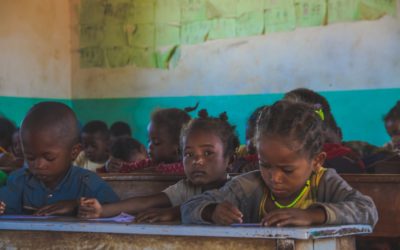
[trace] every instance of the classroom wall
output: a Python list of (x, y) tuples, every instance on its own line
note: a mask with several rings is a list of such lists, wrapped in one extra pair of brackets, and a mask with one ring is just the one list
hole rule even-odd
[[(381, 118), (400, 97), (400, 17), (386, 16), (378, 20), (339, 23), (326, 26), (299, 28), (290, 32), (271, 33), (263, 36), (209, 41), (202, 44), (181, 46), (181, 57), (176, 67), (167, 70), (142, 68), (131, 66), (116, 68), (81, 68), (79, 64), (79, 53), (74, 49), (72, 64), (72, 90), (75, 105), (79, 114), (85, 121), (102, 117), (110, 122), (120, 119), (135, 125), (135, 134), (141, 141), (146, 142), (146, 127), (151, 111), (158, 107), (182, 107), (194, 105), (198, 100), (201, 108), (209, 108), (211, 114), (227, 111), (232, 122), (236, 124), (242, 140), (244, 136), (244, 123), (250, 112), (258, 106), (272, 103), (280, 98), (284, 92), (299, 87), (306, 87), (321, 92), (331, 103), (333, 112), (343, 130), (345, 140), (364, 140), (379, 146), (388, 140)], [(73, 39), (74, 48), (79, 48), (79, 39)], [(77, 34), (73, 32), (73, 37), (77, 38)]]
[(270, 104), (277, 100), (287, 91), (297, 87), (307, 87), (321, 92), (331, 103), (333, 112), (343, 130), (346, 140), (364, 140), (379, 146), (388, 140), (381, 118), (400, 97), (400, 17), (386, 16), (378, 20), (341, 23), (318, 27), (300, 28), (290, 32), (273, 33), (262, 36), (211, 41), (202, 44), (181, 46), (181, 57), (176, 67), (168, 70), (139, 68), (134, 66), (115, 68), (81, 68), (79, 61), (79, 0), (2, 0), (0, 4), (0, 48), (2, 52), (0, 59), (0, 112), (19, 123), (31, 104), (50, 98), (65, 102), (74, 108), (82, 122), (94, 119), (104, 119), (110, 124), (116, 120), (124, 120), (134, 126), (134, 135), (146, 143), (146, 127), (150, 114), (155, 108), (192, 106), (199, 100), (201, 108), (208, 108), (211, 114), (227, 111), (231, 121), (236, 124), (242, 140), (244, 135), (244, 123), (251, 111), (259, 105)]

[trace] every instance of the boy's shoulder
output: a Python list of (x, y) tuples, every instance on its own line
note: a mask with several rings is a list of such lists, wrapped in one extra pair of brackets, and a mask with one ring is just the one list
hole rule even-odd
[(96, 173), (87, 169), (80, 167), (74, 165), (74, 166), (71, 167), (71, 178), (76, 179), (81, 179), (89, 186), (95, 187), (106, 182)]

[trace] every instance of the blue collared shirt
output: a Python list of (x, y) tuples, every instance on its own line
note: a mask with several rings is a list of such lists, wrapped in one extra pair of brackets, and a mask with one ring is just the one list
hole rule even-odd
[(101, 203), (111, 203), (119, 201), (119, 198), (109, 185), (95, 173), (79, 167), (72, 166), (59, 184), (53, 189), (47, 188), (43, 183), (30, 173), (28, 169), (22, 168), (15, 171), (8, 178), (6, 186), (0, 188), (0, 201), (5, 202), (6, 206), (5, 214), (28, 214), (32, 212), (23, 209), (25, 206), (38, 208), (61, 201), (74, 200), (78, 199), (82, 197), (95, 198)]

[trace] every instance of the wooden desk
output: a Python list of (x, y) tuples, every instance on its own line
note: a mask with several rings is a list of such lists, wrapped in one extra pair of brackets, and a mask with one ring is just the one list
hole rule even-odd
[(84, 221), (72, 218), (60, 218), (48, 220), (7, 220), (1, 219), (0, 228), (0, 248), (18, 249), (23, 248), (50, 249), (109, 249), (187, 249), (272, 249), (319, 249), (323, 250), (338, 249), (355, 249), (354, 235), (372, 232), (370, 226), (358, 225), (300, 228), (274, 228), (252, 227), (228, 227), (206, 226), (162, 225), (136, 224), (123, 224), (117, 223)]
[[(374, 230), (372, 236), (385, 237), (400, 237), (400, 175), (395, 175), (387, 174), (383, 175), (375, 174), (342, 174), (341, 176), (353, 187), (372, 198), (376, 204), (379, 214), (379, 220)], [(156, 175), (149, 173), (135, 173), (133, 174), (106, 174), (102, 176), (120, 196), (121, 198), (125, 198), (156, 193), (184, 178), (183, 176)]]

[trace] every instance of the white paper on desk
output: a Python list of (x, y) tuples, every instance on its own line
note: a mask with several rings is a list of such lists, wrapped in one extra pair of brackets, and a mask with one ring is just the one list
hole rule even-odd
[(88, 219), (91, 221), (111, 222), (128, 223), (133, 222), (133, 221), (135, 218), (135, 216), (130, 215), (126, 213), (122, 213), (117, 216), (113, 217), (104, 218)]
[(0, 219), (14, 219), (12, 220), (17, 219), (47, 219), (56, 217), (58, 216), (41, 216), (25, 215), (2, 215), (1, 214)]

